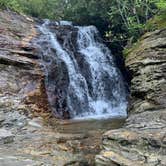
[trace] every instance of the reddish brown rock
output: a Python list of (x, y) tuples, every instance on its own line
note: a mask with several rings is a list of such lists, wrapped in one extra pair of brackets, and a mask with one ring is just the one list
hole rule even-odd
[(45, 76), (39, 65), (39, 60), (38, 62), (39, 56), (35, 48), (32, 43), (32, 39), (37, 36), (37, 34), (33, 20), (25, 16), (19, 15), (15, 13), (7, 11), (0, 11), (0, 25), (1, 29), (0, 40), (0, 85), (0, 110), (22, 110), (25, 112), (30, 112), (36, 115), (42, 115), (46, 116), (49, 110), (49, 105), (47, 99), (47, 95), (44, 82)]

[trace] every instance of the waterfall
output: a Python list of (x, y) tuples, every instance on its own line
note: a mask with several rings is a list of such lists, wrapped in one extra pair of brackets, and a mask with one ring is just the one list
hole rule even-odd
[(37, 43), (40, 47), (41, 52), (40, 52), (42, 60), (47, 77), (46, 83), (47, 87), (48, 95), (53, 111), (62, 116), (65, 112), (69, 113), (71, 118), (75, 119), (104, 118), (108, 118), (118, 116), (126, 116), (127, 103), (125, 87), (119, 70), (114, 63), (113, 57), (110, 51), (102, 42), (97, 29), (93, 26), (73, 26), (71, 22), (64, 21), (58, 22), (51, 22), (46, 20), (42, 25), (38, 26), (41, 34), (40, 39)]

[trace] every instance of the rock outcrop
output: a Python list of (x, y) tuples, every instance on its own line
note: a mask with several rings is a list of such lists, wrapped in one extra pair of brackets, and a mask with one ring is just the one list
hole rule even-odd
[(44, 79), (44, 75), (39, 65), (38, 60), (38, 56), (35, 52), (35, 48), (30, 44), (31, 39), (35, 37), (37, 34), (33, 20), (24, 16), (19, 15), (15, 13), (2, 11), (4, 12), (0, 12), (0, 56), (0, 100), (0, 111), (6, 110), (7, 111), (19, 110), (22, 111), (27, 112), (31, 109), (31, 113), (42, 112), (47, 112), (48, 108), (47, 95), (45, 90)]
[(156, 31), (145, 34), (140, 40), (131, 50), (126, 60), (126, 64), (132, 76), (131, 87), (131, 99), (129, 107), (129, 116), (124, 127), (120, 129), (116, 130), (111, 130), (104, 134), (103, 139), (103, 150), (100, 154), (96, 156), (96, 165), (103, 165), (114, 166), (119, 165), (128, 166), (132, 165), (143, 166), (166, 166), (166, 98), (166, 29), (156, 30)]

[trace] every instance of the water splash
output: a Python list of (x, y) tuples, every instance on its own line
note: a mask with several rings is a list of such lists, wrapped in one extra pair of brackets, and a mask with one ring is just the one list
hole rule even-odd
[[(67, 108), (70, 112), (70, 116), (75, 119), (102, 118), (108, 118), (116, 116), (126, 116), (127, 105), (125, 87), (119, 71), (114, 62), (110, 51), (100, 40), (97, 29), (93, 26), (84, 26), (86, 27), (72, 26), (72, 22), (61, 21), (58, 25), (56, 21), (54, 25), (61, 26), (70, 26), (74, 31), (66, 34), (64, 41), (59, 41), (58, 38), (57, 31), (53, 31), (50, 27), (51, 22), (49, 20), (45, 20), (44, 24), (38, 27), (42, 35), (40, 40), (46, 42), (47, 44), (46, 50), (43, 50), (44, 59), (51, 54), (51, 61), (60, 61), (64, 63), (66, 67), (69, 79), (69, 85), (65, 91)], [(75, 42), (72, 39), (72, 33), (76, 32)], [(50, 48), (54, 50), (54, 54), (50, 53)], [(48, 62), (45, 68), (48, 70), (49, 66)], [(49, 79), (47, 83), (49, 85)]]

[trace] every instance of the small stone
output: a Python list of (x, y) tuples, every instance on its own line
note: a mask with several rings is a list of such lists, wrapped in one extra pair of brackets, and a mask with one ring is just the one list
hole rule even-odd
[(6, 144), (10, 143), (14, 141), (14, 135), (9, 131), (5, 129), (0, 129), (0, 143), (5, 144)]
[(42, 128), (42, 123), (41, 119), (37, 118), (35, 119), (34, 119), (28, 122), (28, 125), (36, 128)]
[(0, 127), (5, 120), (5, 118), (3, 114), (0, 114)]

